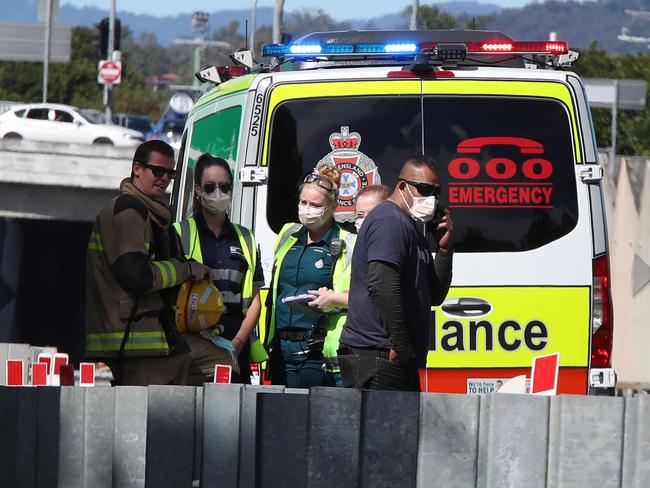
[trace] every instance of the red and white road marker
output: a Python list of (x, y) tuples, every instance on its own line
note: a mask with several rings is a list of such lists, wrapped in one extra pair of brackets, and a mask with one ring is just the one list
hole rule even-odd
[(46, 365), (46, 373), (48, 376), (50, 375), (53, 358), (51, 354), (45, 353), (40, 353), (37, 358), (38, 363), (42, 363)]
[(80, 363), (79, 368), (80, 373), (79, 376), (79, 386), (88, 387), (95, 387), (95, 363)]
[(23, 360), (14, 360), (10, 359), (6, 361), (6, 379), (5, 384), (8, 386), (24, 386), (23, 379), (24, 381), (24, 364)]
[(61, 366), (67, 366), (69, 361), (69, 356), (65, 353), (55, 353), (53, 359), (53, 361), (50, 373), (50, 385), (55, 386), (61, 386), (61, 378), (60, 376), (61, 372), (60, 370)]
[(232, 367), (229, 365), (223, 365), (217, 364), (215, 366), (214, 383), (228, 384), (231, 383), (231, 379)]
[(32, 364), (32, 386), (46, 386), (48, 383), (48, 375), (47, 373), (48, 367), (47, 363), (41, 362), (36, 363)]
[(559, 371), (559, 362), (560, 352), (534, 358), (533, 362), (531, 380), (531, 393), (539, 395), (556, 395), (557, 391), (557, 386)]

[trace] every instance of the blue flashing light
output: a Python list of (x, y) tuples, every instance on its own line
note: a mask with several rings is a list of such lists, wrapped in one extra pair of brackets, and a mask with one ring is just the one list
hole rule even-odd
[(289, 53), (289, 45), (281, 44), (265, 44), (262, 48), (262, 56), (277, 56), (284, 55)]
[(417, 45), (414, 43), (392, 43), (384, 45), (384, 52), (389, 53), (406, 53), (408, 54), (417, 52)]
[(354, 45), (350, 44), (328, 44), (324, 46), (324, 53), (331, 54), (350, 54), (355, 52)]
[(296, 44), (290, 46), (289, 50), (291, 54), (303, 54), (307, 55), (320, 54), (322, 51), (322, 46), (318, 44), (312, 44), (304, 45)]
[(272, 56), (311, 57), (317, 55), (334, 55), (355, 54), (396, 55), (415, 54), (418, 50), (418, 44), (410, 42), (397, 42), (399, 43), (377, 44), (367, 44), (363, 43), (357, 44), (292, 44), (267, 44), (262, 47), (262, 56), (268, 57)]
[(366, 54), (379, 53), (385, 53), (385, 44), (358, 44), (356, 48), (355, 52), (360, 53)]

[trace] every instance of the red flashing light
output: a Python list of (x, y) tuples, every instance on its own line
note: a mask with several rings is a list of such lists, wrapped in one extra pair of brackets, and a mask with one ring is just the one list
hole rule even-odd
[(611, 286), (608, 255), (606, 254), (593, 259), (593, 291), (594, 299), (593, 316), (592, 320), (600, 322), (600, 326), (594, 331), (592, 336), (591, 359), (591, 368), (607, 368), (611, 367), (611, 355), (613, 344), (613, 310), (611, 294)]
[(217, 70), (220, 76), (222, 76), (225, 80), (247, 74), (248, 70), (247, 66), (241, 66), (220, 66), (216, 67)]
[(388, 78), (450, 78), (454, 78), (455, 74), (451, 71), (445, 70), (432, 70), (427, 72), (421, 73), (417, 73), (413, 71), (409, 70), (400, 70), (398, 71), (390, 71), (387, 75)]
[(568, 43), (561, 41), (545, 41), (523, 42), (496, 41), (494, 42), (470, 42), (466, 43), (467, 53), (484, 54), (499, 54), (503, 53), (522, 54), (552, 54), (559, 55), (568, 53)]

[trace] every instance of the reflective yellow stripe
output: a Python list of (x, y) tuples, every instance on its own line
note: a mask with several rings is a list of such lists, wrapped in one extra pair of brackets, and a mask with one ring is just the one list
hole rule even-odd
[(161, 274), (162, 285), (160, 287), (165, 288), (169, 287), (170, 279), (167, 268), (164, 265), (162, 261), (154, 261), (152, 264), (158, 268)]
[[(152, 331), (148, 332), (131, 332), (125, 346), (125, 350), (155, 350), (153, 349), (167, 350), (168, 348), (164, 332), (160, 331)], [(86, 334), (86, 349), (88, 352), (111, 351), (119, 351), (123, 338), (125, 332), (102, 332), (100, 333), (90, 333)]]
[(262, 165), (267, 165), (271, 122), (271, 118), (277, 105), (287, 100), (311, 98), (375, 95), (418, 95), (422, 94), (498, 96), (517, 96), (551, 98), (560, 101), (568, 111), (571, 122), (574, 139), (576, 163), (582, 163), (582, 158), (579, 131), (573, 100), (568, 86), (559, 80), (513, 81), (473, 80), (450, 79), (446, 80), (424, 81), (421, 86), (420, 80), (343, 81), (339, 82), (304, 83), (297, 82), (279, 85), (272, 90), (267, 113), (266, 130), (264, 138)]
[(103, 251), (103, 247), (101, 241), (100, 234), (94, 230), (91, 234), (89, 241), (88, 248), (89, 249), (91, 249), (99, 251)]
[(157, 261), (160, 263), (166, 268), (169, 275), (170, 279), (168, 286), (173, 286), (177, 284), (177, 275), (175, 267), (171, 261)]
[(286, 100), (290, 99), (313, 98), (364, 95), (421, 95), (421, 80), (382, 80), (380, 81), (351, 81), (312, 83), (297, 82), (280, 85), (273, 88), (271, 93), (267, 115), (266, 131), (264, 139), (262, 165), (267, 165), (268, 149), (272, 114), (277, 105)]

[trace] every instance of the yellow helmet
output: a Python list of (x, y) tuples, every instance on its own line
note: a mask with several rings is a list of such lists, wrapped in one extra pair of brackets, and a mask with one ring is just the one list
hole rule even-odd
[(225, 309), (221, 293), (211, 281), (201, 280), (203, 281), (186, 281), (180, 288), (175, 309), (176, 325), (177, 329), (182, 333), (187, 333), (198, 332), (204, 329), (210, 329), (216, 325), (221, 317)]

